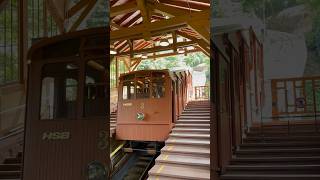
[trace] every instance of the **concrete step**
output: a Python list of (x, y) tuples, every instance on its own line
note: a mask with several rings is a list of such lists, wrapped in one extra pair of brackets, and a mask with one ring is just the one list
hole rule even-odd
[(200, 120), (195, 118), (193, 119), (180, 119), (176, 121), (176, 124), (197, 124), (195, 123), (200, 124), (209, 124), (210, 122), (210, 120), (204, 120), (200, 119)]
[(198, 156), (200, 157), (186, 155), (176, 154), (171, 154), (161, 153), (156, 159), (156, 163), (167, 164), (172, 164), (185, 165), (192, 166), (205, 167), (209, 168), (210, 166), (210, 158), (206, 157), (204, 157)]
[(208, 147), (195, 146), (185, 145), (166, 145), (161, 149), (161, 153), (172, 154), (177, 154), (186, 155), (197, 156), (210, 158), (210, 148)]
[(178, 132), (183, 132), (193, 134), (208, 134), (210, 133), (210, 129), (208, 128), (196, 128), (180, 127), (179, 128), (177, 127), (173, 128), (172, 131), (173, 133)]
[(320, 148), (293, 148), (287, 149), (276, 148), (272, 149), (249, 149), (251, 150), (245, 149), (246, 150), (241, 149), (236, 151), (235, 155), (238, 157), (247, 157), (251, 156), (252, 157), (257, 156), (255, 157), (273, 156), (286, 157), (290, 157), (295, 156), (295, 157), (314, 156), (320, 156)]
[(306, 148), (320, 148), (320, 142), (303, 142), (300, 141), (296, 142), (283, 142), (279, 143), (267, 142), (268, 143), (264, 142), (252, 143), (247, 143), (240, 145), (240, 149), (271, 149), (276, 148), (287, 149), (303, 147)]
[(21, 171), (0, 171), (0, 179), (16, 179), (21, 177)]
[(320, 174), (320, 165), (292, 165), (288, 164), (284, 165), (273, 164), (269, 165), (232, 165), (227, 167), (227, 169), (228, 173), (233, 174), (248, 174), (248, 170), (249, 171), (253, 174), (280, 174)]
[(4, 164), (21, 164), (22, 163), (22, 159), (20, 158), (6, 158), (3, 163)]
[(207, 140), (192, 139), (186, 138), (176, 138), (170, 137), (165, 141), (166, 145), (188, 145), (203, 146), (207, 146), (207, 148), (210, 144), (210, 140), (209, 139)]
[(189, 123), (191, 124), (187, 123), (189, 124), (185, 123), (177, 123), (179, 124), (175, 124), (176, 129), (177, 128), (181, 127), (194, 128), (210, 128), (210, 124), (206, 124), (200, 123), (202, 124), (198, 123)]
[(0, 171), (20, 171), (22, 167), (22, 164), (0, 164)]
[(156, 164), (149, 172), (150, 177), (148, 178), (151, 179), (151, 177), (157, 177), (156, 179), (162, 180), (164, 179), (168, 179), (172, 180), (176, 179), (193, 180), (209, 180), (210, 178), (210, 171), (207, 167), (207, 169), (203, 169), (198, 167), (186, 166), (181, 165), (179, 166), (170, 164), (166, 165), (161, 165)]
[(181, 115), (180, 114), (179, 119), (200, 119), (198, 120), (202, 119), (206, 119), (209, 120), (210, 118), (210, 116), (204, 115), (203, 116), (197, 115), (199, 116), (193, 115)]
[(294, 164), (298, 165), (305, 164), (303, 165), (312, 164), (319, 164), (320, 160), (320, 156), (316, 156), (300, 157), (294, 157), (296, 156), (290, 157), (281, 157), (273, 156), (275, 157), (269, 156), (271, 157), (237, 157), (233, 159), (232, 158), (231, 164), (236, 165), (241, 165), (239, 164), (245, 165), (249, 165), (247, 164), (254, 165), (263, 165), (276, 164), (281, 165)]
[(250, 136), (244, 139), (244, 142), (274, 142), (272, 143), (279, 142), (290, 142), (288, 141), (295, 142), (300, 142), (298, 141), (307, 142), (313, 142), (320, 141), (320, 136), (314, 136), (308, 135), (310, 136), (267, 136), (263, 137), (259, 136)]
[(183, 133), (172, 133), (168, 136), (176, 138), (183, 138), (198, 139), (210, 139), (210, 134), (199, 134)]
[(205, 113), (193, 112), (195, 113), (189, 112), (184, 112), (186, 111), (182, 112), (181, 116), (209, 116), (210, 118), (210, 113), (207, 113), (203, 112)]
[(299, 174), (298, 174), (226, 174), (221, 177), (222, 180), (318, 180), (320, 179), (320, 175)]

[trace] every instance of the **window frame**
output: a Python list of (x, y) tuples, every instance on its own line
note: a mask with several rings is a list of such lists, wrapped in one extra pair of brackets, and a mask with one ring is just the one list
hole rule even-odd
[[(49, 121), (65, 121), (63, 120), (71, 121), (79, 119), (77, 114), (79, 114), (78, 109), (79, 109), (78, 106), (81, 100), (80, 96), (81, 92), (80, 90), (82, 86), (81, 77), (80, 79), (81, 71), (81, 64), (76, 61), (80, 59), (70, 60), (65, 60), (63, 57), (63, 59), (48, 61), (44, 63), (41, 63), (39, 70), (40, 74), (39, 79), (39, 85), (40, 83), (39, 90), (40, 88), (39, 94), (38, 113), (38, 117), (37, 119), (42, 122)], [(42, 82), (44, 78), (43, 74), (43, 70), (45, 66), (55, 64), (69, 64), (71, 63), (78, 66), (77, 77), (77, 82), (78, 80), (77, 87), (77, 98), (75, 101), (75, 116), (71, 118), (66, 117), (58, 118), (53, 117), (52, 119), (41, 119), (41, 115), (42, 95)], [(64, 82), (65, 84), (66, 82), (66, 78)], [(53, 77), (51, 76), (45, 76), (48, 77)]]
[[(140, 73), (137, 73), (127, 74), (121, 77), (121, 82), (120, 80), (121, 86), (121, 90), (119, 90), (118, 98), (119, 97), (121, 97), (121, 100), (124, 101), (138, 100), (155, 99), (161, 99), (166, 97), (167, 93), (167, 89), (166, 87), (167, 83), (168, 75), (166, 72), (160, 71), (151, 71), (143, 74), (147, 74), (148, 74), (150, 79), (149, 96), (148, 98), (137, 98), (137, 79), (144, 77), (143, 78), (147, 77), (145, 76), (136, 77), (140, 74)], [(159, 98), (153, 97), (152, 93), (153, 91), (153, 85), (154, 79), (163, 79), (163, 87), (165, 88), (164, 92), (164, 96), (163, 96)], [(125, 82), (129, 82), (132, 81), (134, 82), (134, 87), (135, 91), (134, 94), (134, 98), (128, 99), (124, 99), (123, 96), (123, 90), (124, 84)], [(163, 73), (164, 77), (158, 78), (160, 77), (155, 77), (154, 78), (153, 73)], [(128, 80), (124, 80), (126, 76), (130, 76), (128, 75), (134, 75), (134, 77), (133, 78)], [(142, 74), (144, 73), (141, 73)]]
[[(83, 70), (81, 74), (80, 75), (83, 80), (81, 82), (81, 88), (80, 86), (81, 91), (80, 93), (82, 97), (81, 100), (80, 107), (81, 105), (81, 110), (80, 117), (78, 118), (85, 120), (90, 120), (94, 118), (104, 118), (106, 117), (109, 110), (107, 108), (105, 114), (106, 115), (86, 115), (86, 109), (85, 95), (86, 91), (85, 89), (87, 86), (86, 82), (87, 70), (87, 63), (90, 61), (94, 61), (99, 60), (99, 58), (97, 59), (84, 59), (82, 64), (83, 68)], [(108, 80), (106, 76), (108, 72), (108, 65), (107, 63), (104, 71), (104, 78), (103, 82), (100, 82), (94, 83), (94, 86), (99, 86), (103, 85), (105, 89), (110, 88), (110, 84), (107, 83)], [(104, 97), (107, 98), (108, 95), (110, 95), (110, 93)], [(109, 66), (111, 65), (110, 63)], [(107, 99), (106, 102), (107, 104)]]

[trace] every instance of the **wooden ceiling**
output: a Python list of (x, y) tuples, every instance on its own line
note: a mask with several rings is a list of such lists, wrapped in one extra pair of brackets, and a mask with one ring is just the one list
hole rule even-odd
[[(170, 56), (178, 54), (178, 49), (184, 48), (187, 53), (201, 51), (208, 55), (210, 51), (210, 0), (111, 0), (110, 3), (110, 36), (111, 42), (117, 51), (117, 57), (130, 57), (130, 59), (139, 59), (136, 55), (142, 54), (147, 54), (150, 58), (154, 58), (166, 56)], [(170, 42), (170, 46), (159, 46), (159, 41), (162, 39), (166, 39)]]

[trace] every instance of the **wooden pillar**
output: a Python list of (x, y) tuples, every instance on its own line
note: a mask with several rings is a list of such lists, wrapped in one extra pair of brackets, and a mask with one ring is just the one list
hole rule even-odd
[(119, 68), (118, 58), (116, 57), (115, 57), (116, 71), (116, 87), (118, 87), (118, 83), (119, 73), (118, 67)]
[[(272, 115), (273, 117), (278, 116), (278, 112), (277, 101), (278, 103), (277, 94), (277, 90), (276, 85), (277, 87), (277, 81), (275, 80), (271, 80), (271, 85), (272, 101)], [(273, 118), (273, 120), (277, 120), (277, 118)]]
[(27, 43), (28, 39), (27, 23), (28, 25), (27, 12), (27, 8), (28, 2), (25, 0), (19, 0), (18, 3), (18, 26), (19, 30), (18, 35), (18, 49), (19, 67), (20, 79), (20, 83), (25, 84), (26, 84), (27, 74), (27, 51), (28, 45)]

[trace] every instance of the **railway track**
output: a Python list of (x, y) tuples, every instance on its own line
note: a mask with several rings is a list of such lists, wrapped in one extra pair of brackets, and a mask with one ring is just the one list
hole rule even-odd
[(119, 156), (122, 156), (122, 159), (116, 164), (111, 177), (112, 180), (144, 180), (147, 178), (149, 169), (154, 165), (155, 158), (159, 155), (159, 151), (157, 151), (161, 145), (150, 142), (128, 142), (127, 145), (128, 148), (123, 147), (121, 151), (124, 154), (119, 154)]
[(210, 180), (210, 108), (209, 101), (196, 101), (188, 103), (188, 104), (176, 123), (171, 133), (165, 143), (165, 145), (161, 150), (161, 154), (155, 159), (155, 164), (149, 172), (149, 179), (156, 180), (183, 179), (206, 180)]

